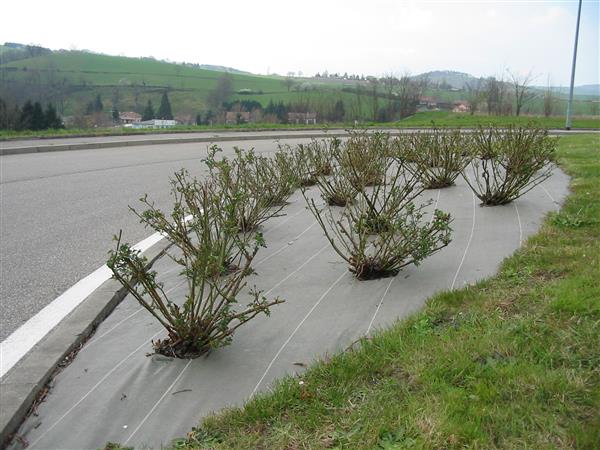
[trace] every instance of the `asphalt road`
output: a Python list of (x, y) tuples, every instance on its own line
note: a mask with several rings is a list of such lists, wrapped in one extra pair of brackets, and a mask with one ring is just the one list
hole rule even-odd
[[(160, 207), (170, 207), (168, 177), (183, 166), (195, 175), (202, 175), (207, 143), (158, 145), (0, 156), (0, 342), (22, 324), (71, 286), (104, 263), (112, 244), (112, 236), (122, 228), (126, 240), (135, 244), (153, 232), (144, 228), (128, 210), (128, 205), (136, 206), (140, 196), (147, 192)], [(245, 148), (253, 147), (259, 152), (276, 150), (276, 142), (258, 140), (256, 141), (226, 142), (221, 145), (225, 152), (231, 153), (234, 146)], [(13, 141), (9, 145), (23, 145), (24, 141)], [(291, 139), (285, 143), (294, 144), (302, 141)]]

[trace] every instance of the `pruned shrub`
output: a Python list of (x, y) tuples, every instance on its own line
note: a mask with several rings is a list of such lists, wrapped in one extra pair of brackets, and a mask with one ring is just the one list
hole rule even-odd
[(209, 148), (207, 157), (204, 161), (209, 169), (210, 177), (220, 194), (223, 205), (231, 207), (225, 209), (231, 211), (237, 218), (239, 231), (251, 231), (257, 228), (268, 219), (278, 214), (283, 207), (282, 203), (274, 204), (265, 200), (261, 184), (263, 180), (258, 178), (255, 169), (255, 161), (256, 157), (252, 151), (245, 151), (234, 147), (235, 157), (231, 159), (224, 157), (218, 160), (217, 155), (222, 150), (214, 145)]
[(553, 162), (557, 143), (557, 139), (549, 137), (547, 130), (533, 127), (510, 127), (504, 129), (492, 128), (486, 129), (481, 127), (473, 134), (470, 163), (463, 171), (464, 178), (475, 194), (481, 201), (483, 205), (499, 205), (508, 203), (521, 196), (551, 176), (553, 168)]
[(438, 189), (454, 185), (455, 181), (469, 161), (467, 153), (467, 137), (458, 130), (443, 130), (435, 129), (428, 131), (403, 135), (395, 139), (395, 143), (398, 150), (397, 155), (404, 160), (413, 164), (406, 166), (415, 172), (418, 176), (425, 189)]
[[(425, 210), (429, 203), (415, 204), (416, 199), (423, 190), (415, 173), (406, 171), (402, 162), (398, 162), (388, 159), (383, 166), (383, 174), (388, 173), (387, 179), (372, 187), (358, 190), (356, 199), (338, 212), (327, 207), (319, 207), (306, 191), (302, 191), (309, 207), (335, 251), (349, 264), (349, 269), (358, 279), (367, 279), (393, 276), (403, 267), (409, 264), (418, 264), (425, 258), (449, 244), (451, 231), (450, 227), (451, 217), (436, 209), (433, 219), (427, 223), (423, 221)], [(350, 173), (357, 173), (358, 169), (349, 165)]]
[(213, 349), (230, 343), (235, 330), (259, 314), (269, 314), (270, 307), (282, 302), (279, 298), (268, 301), (256, 287), (250, 289), (249, 299), (241, 292), (247, 287), (247, 279), (253, 272), (251, 264), (260, 247), (265, 244), (260, 233), (238, 232), (237, 205), (232, 202), (222, 202), (220, 191), (212, 181), (200, 182), (191, 178), (183, 171), (177, 173), (172, 181), (173, 208), (170, 218), (145, 197), (141, 200), (146, 209), (141, 212), (134, 211), (145, 225), (163, 234), (173, 245), (176, 251), (171, 250), (167, 253), (175, 263), (181, 267), (180, 275), (186, 279), (188, 288), (185, 298), (179, 302), (171, 299), (159, 281), (157, 272), (149, 268), (145, 257), (118, 237), (116, 250), (110, 252), (107, 264), (114, 276), (144, 308), (152, 314), (167, 331), (167, 338), (153, 342), (156, 353), (183, 358), (193, 358)]
[(385, 182), (387, 160), (390, 154), (390, 139), (389, 134), (383, 133), (371, 133), (363, 131), (352, 131), (340, 151), (338, 158), (339, 164), (346, 174), (350, 183), (358, 190), (362, 190), (368, 186), (374, 186)]
[(321, 175), (316, 178), (317, 186), (321, 192), (321, 196), (329, 206), (345, 206), (356, 198), (358, 191), (352, 183), (343, 169), (338, 167), (333, 172), (332, 176), (325, 176)]
[(286, 154), (282, 151), (278, 151), (274, 157), (270, 157), (252, 154), (252, 163), (255, 176), (255, 185), (254, 190), (261, 193), (261, 200), (266, 207), (275, 207), (285, 205), (288, 199), (295, 191), (297, 180), (290, 162), (290, 156)]

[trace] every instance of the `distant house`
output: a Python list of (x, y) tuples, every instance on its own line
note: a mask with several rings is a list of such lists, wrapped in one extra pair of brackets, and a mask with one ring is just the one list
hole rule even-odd
[(225, 118), (225, 123), (231, 125), (250, 122), (250, 112), (244, 111), (238, 111), (240, 112), (232, 111), (227, 111)]
[(177, 121), (175, 120), (155, 119), (151, 119), (153, 120), (142, 121), (132, 124), (133, 128), (169, 128), (177, 125)]
[(432, 109), (437, 108), (437, 100), (435, 97), (427, 96), (423, 96), (419, 98), (419, 107), (423, 107), (428, 109)]
[(453, 107), (452, 112), (459, 113), (465, 113), (470, 111), (470, 105), (468, 101), (456, 101), (453, 103)]
[(316, 112), (289, 112), (288, 115), (288, 123), (293, 124), (316, 124), (317, 115)]
[(123, 112), (119, 114), (120, 123), (125, 124), (130, 124), (137, 123), (141, 122), (142, 118), (143, 117), (139, 114), (135, 112)]

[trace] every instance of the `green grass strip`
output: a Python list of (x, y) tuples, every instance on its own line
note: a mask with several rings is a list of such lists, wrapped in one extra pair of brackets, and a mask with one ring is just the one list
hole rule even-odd
[[(211, 126), (181, 125), (167, 129), (138, 129), (119, 127), (84, 129), (65, 129), (34, 131), (28, 131), (0, 130), (0, 140), (33, 138), (75, 137), (114, 136), (154, 134), (163, 134), (193, 132), (243, 131), (274, 130), (323, 130), (335, 128), (354, 128), (354, 123), (349, 122), (323, 125), (300, 125), (257, 123), (234, 125), (219, 125)], [(397, 122), (381, 123), (371, 122), (361, 123), (359, 128), (429, 128), (434, 124), (440, 127), (475, 127), (479, 125), (486, 126), (490, 125), (501, 126), (515, 125), (524, 126), (532, 124), (540, 127), (556, 129), (563, 129), (565, 125), (565, 117), (519, 116), (498, 116), (476, 115), (438, 111), (431, 112), (421, 112)], [(573, 129), (600, 129), (600, 117), (596, 118), (573, 118)]]
[(517, 449), (600, 448), (600, 139), (595, 135), (561, 137), (559, 148), (560, 165), (572, 176), (571, 194), (560, 212), (549, 215), (538, 234), (528, 239), (523, 248), (504, 261), (498, 275), (469, 287), (433, 296), (422, 311), (329, 360), (316, 362), (301, 378), (288, 377), (278, 382), (272, 392), (255, 397), (241, 409), (230, 409), (203, 420), (185, 439), (174, 443), (175, 448), (243, 449), (250, 448), (275, 449), (343, 448), (354, 449), (405, 449), (512, 448)]

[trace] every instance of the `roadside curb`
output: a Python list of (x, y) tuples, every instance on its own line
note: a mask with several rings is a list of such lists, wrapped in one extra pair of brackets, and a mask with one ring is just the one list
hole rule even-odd
[(69, 144), (47, 145), (5, 148), (0, 148), (0, 156), (33, 153), (61, 151), (86, 150), (93, 149), (153, 145), (162, 145), (192, 143), (201, 143), (237, 141), (258, 140), (302, 139), (329, 137), (343, 137), (348, 134), (344, 132), (338, 131), (334, 132), (310, 133), (287, 135), (289, 134), (258, 134), (235, 136), (221, 136), (215, 135), (211, 136), (185, 137), (162, 139), (155, 139), (124, 141), (115, 141)]
[[(67, 358), (81, 347), (93, 333), (98, 325), (106, 318), (127, 295), (127, 290), (114, 280), (109, 279), (93, 292), (25, 355), (17, 364), (7, 372), (0, 382), (0, 396), (2, 403), (0, 410), (0, 447), (5, 448), (15, 436), (13, 435), (28, 415), (37, 398), (63, 364), (69, 364)], [(143, 253), (151, 265), (162, 256), (169, 246), (168, 241), (162, 240)]]
[[(344, 137), (348, 135), (347, 130), (333, 129), (318, 133), (278, 134), (267, 134), (270, 132), (261, 132), (257, 131), (247, 132), (238, 136), (221, 136), (217, 134), (210, 136), (179, 137), (160, 139), (117, 140), (102, 142), (89, 142), (85, 143), (30, 146), (5, 148), (0, 144), (0, 156), (47, 152), (85, 150), (108, 148), (154, 145), (162, 145), (194, 143), (229, 142), (236, 141), (263, 140), (304, 139), (331, 137)], [(559, 136), (563, 135), (587, 133), (600, 133), (600, 129), (578, 129), (570, 130), (554, 129), (548, 130), (550, 135)], [(425, 128), (374, 129), (366, 130), (386, 132), (395, 135), (426, 130)], [(473, 128), (462, 128), (463, 131), (471, 132)], [(460, 129), (450, 127), (446, 129)]]

